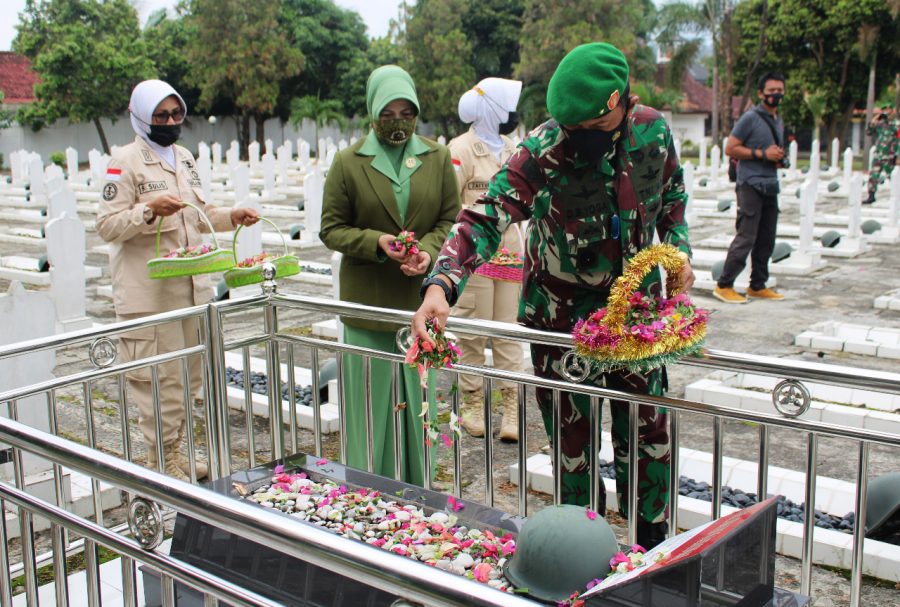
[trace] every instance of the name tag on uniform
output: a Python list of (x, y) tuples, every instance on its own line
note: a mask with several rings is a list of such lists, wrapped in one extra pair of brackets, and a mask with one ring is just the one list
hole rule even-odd
[(138, 185), (138, 190), (139, 194), (144, 194), (150, 192), (154, 192), (159, 191), (168, 190), (168, 186), (167, 182), (163, 181), (156, 181), (152, 182), (148, 182), (142, 183)]
[(484, 181), (475, 181), (467, 183), (467, 190), (482, 190), (486, 191), (489, 187), (489, 183)]

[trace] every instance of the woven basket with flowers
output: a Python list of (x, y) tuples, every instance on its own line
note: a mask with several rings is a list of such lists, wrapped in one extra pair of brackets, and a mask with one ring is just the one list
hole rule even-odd
[(272, 221), (264, 217), (259, 219), (271, 225), (281, 238), (283, 250), (281, 255), (264, 252), (238, 262), (236, 254), (238, 234), (243, 226), (239, 226), (235, 231), (233, 239), (234, 248), (233, 255), (234, 267), (225, 272), (224, 277), (225, 282), (230, 288), (234, 288), (263, 282), (263, 266), (265, 262), (272, 263), (276, 269), (276, 278), (299, 274), (300, 270), (299, 261), (297, 257), (288, 253), (286, 241), (283, 234)]
[(160, 217), (157, 225), (155, 257), (147, 262), (150, 279), (161, 279), (188, 276), (225, 271), (234, 266), (233, 251), (220, 248), (215, 235), (215, 231), (209, 219), (200, 207), (188, 202), (184, 203), (198, 212), (201, 219), (208, 227), (214, 243), (210, 244), (193, 245), (176, 249), (164, 255), (160, 251), (160, 242), (164, 217)]
[(483, 264), (476, 269), (475, 273), (494, 280), (509, 282), (521, 283), (523, 278), (523, 268), (524, 264), (521, 255), (515, 252), (511, 252), (507, 247), (501, 247), (491, 258), (487, 263)]
[[(686, 260), (673, 245), (659, 244), (644, 249), (632, 258), (625, 271), (615, 282), (608, 298), (607, 306), (578, 321), (572, 333), (576, 353), (589, 360), (601, 371), (624, 369), (634, 372), (644, 373), (700, 351), (706, 335), (708, 311), (694, 306), (686, 294), (680, 292), (683, 286), (678, 278)], [(671, 291), (666, 298), (647, 296), (639, 291), (642, 281), (659, 264), (667, 271)]]

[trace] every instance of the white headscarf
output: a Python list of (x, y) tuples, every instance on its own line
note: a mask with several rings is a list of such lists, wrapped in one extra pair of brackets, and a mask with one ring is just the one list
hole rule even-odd
[(460, 98), (458, 108), (460, 119), (466, 123), (473, 123), (473, 127), (476, 133), (494, 154), (499, 156), (504, 146), (503, 142), (498, 130), (499, 125), (507, 121), (509, 117), (509, 112), (515, 111), (518, 103), (523, 83), (519, 81), (492, 77), (484, 79)]
[(173, 168), (175, 168), (175, 151), (172, 146), (164, 147), (157, 144), (149, 139), (150, 127), (152, 123), (152, 115), (159, 104), (169, 96), (176, 96), (186, 116), (187, 108), (183, 99), (172, 86), (162, 80), (147, 80), (136, 85), (132, 92), (129, 107), (131, 124), (135, 133), (146, 141), (153, 150)]

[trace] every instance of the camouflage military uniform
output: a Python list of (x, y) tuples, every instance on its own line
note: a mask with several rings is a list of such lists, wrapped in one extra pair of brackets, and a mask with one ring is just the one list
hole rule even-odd
[[(682, 171), (673, 148), (671, 132), (660, 112), (639, 105), (628, 114), (629, 132), (610, 157), (591, 164), (566, 150), (566, 133), (553, 119), (536, 128), (492, 180), (487, 195), (471, 208), (460, 212), (432, 272), (446, 274), (461, 291), (470, 272), (490, 258), (509, 224), (530, 219), (525, 254), (525, 272), (518, 320), (529, 327), (569, 332), (577, 320), (606, 305), (611, 285), (622, 272), (623, 262), (653, 242), (654, 234), (690, 255), (684, 212), (686, 201)], [(640, 407), (640, 461), (639, 516), (646, 522), (664, 521), (668, 503), (669, 453), (666, 412), (652, 407)], [(587, 504), (589, 500), (588, 398), (564, 392), (561, 396), (563, 491), (563, 503)], [(627, 487), (627, 403), (613, 403), (613, 428), (620, 510), (625, 514)], [(661, 396), (666, 388), (664, 369), (642, 377), (619, 372), (593, 376), (590, 381), (618, 389)], [(537, 375), (559, 379), (561, 349), (536, 345), (531, 347), (534, 368)], [(540, 388), (536, 393), (548, 435), (551, 428), (551, 392)], [(641, 288), (658, 291), (660, 274), (653, 272)]]
[(883, 120), (867, 127), (868, 135), (875, 137), (875, 153), (868, 181), (868, 193), (873, 197), (879, 185), (889, 178), (900, 154), (900, 119), (895, 117), (887, 120)]

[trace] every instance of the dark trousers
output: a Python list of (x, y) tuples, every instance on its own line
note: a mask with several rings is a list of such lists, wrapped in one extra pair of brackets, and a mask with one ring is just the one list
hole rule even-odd
[(754, 290), (764, 289), (769, 278), (768, 263), (774, 248), (779, 210), (777, 196), (764, 196), (748, 184), (742, 184), (735, 187), (738, 205), (736, 223), (736, 234), (730, 245), (722, 273), (716, 284), (722, 288), (732, 287), (736, 278), (745, 269), (748, 253), (751, 260), (750, 288)]

